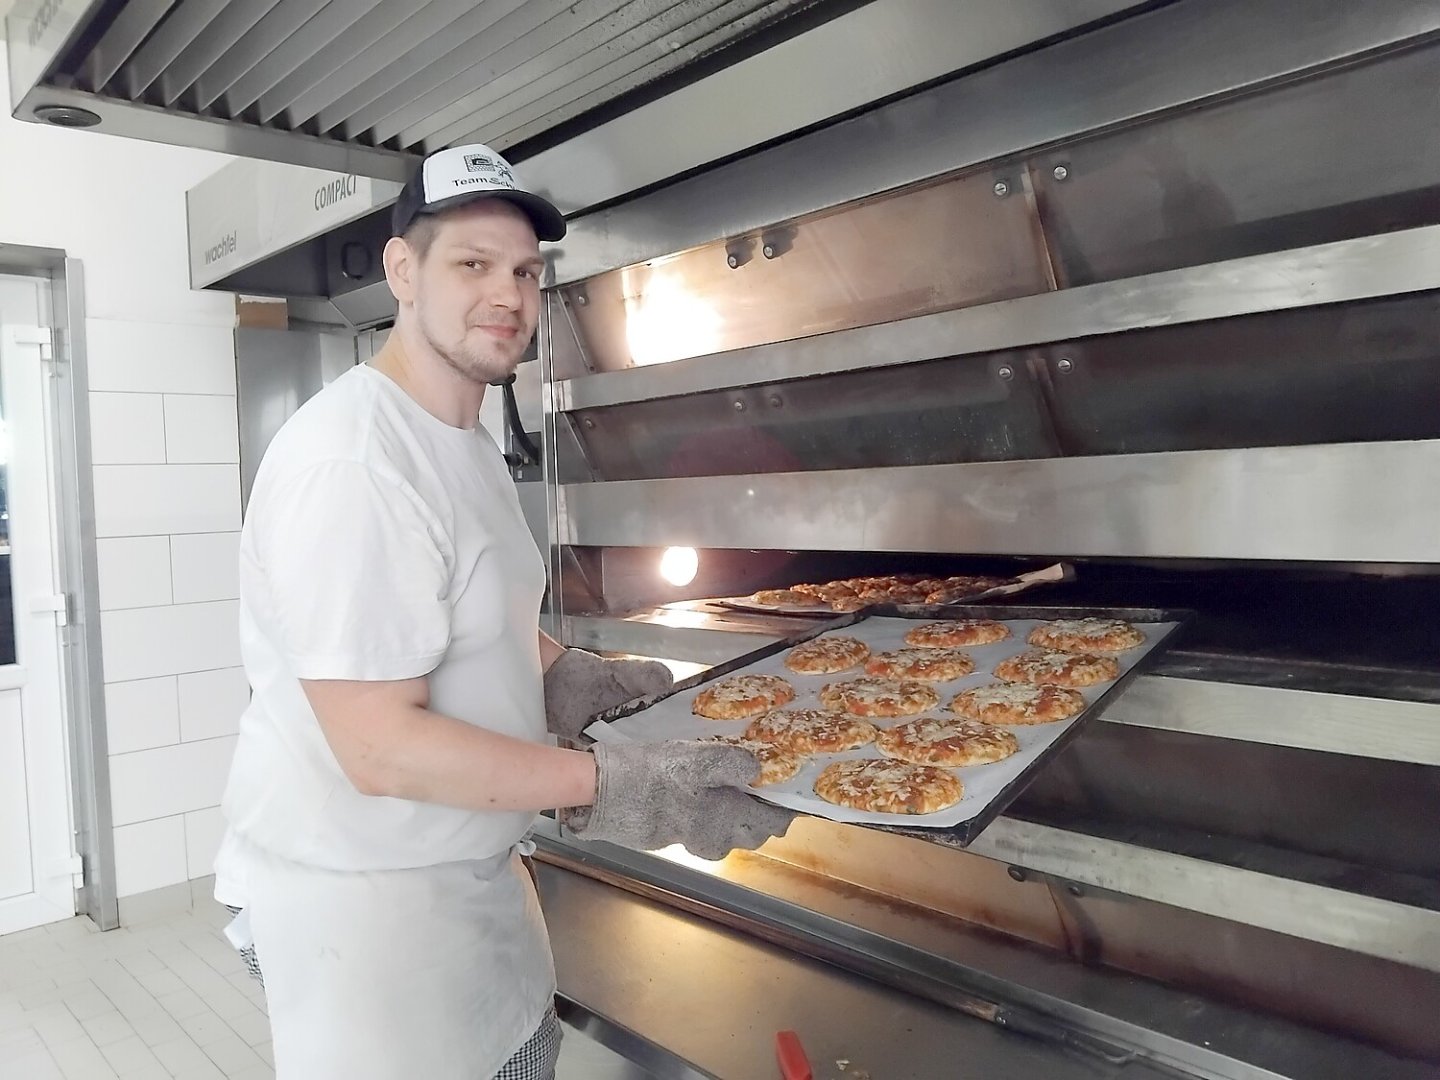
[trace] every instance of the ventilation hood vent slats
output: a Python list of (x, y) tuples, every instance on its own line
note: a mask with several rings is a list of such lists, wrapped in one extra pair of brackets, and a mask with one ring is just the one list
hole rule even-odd
[(788, 17), (813, 8), (824, 19), (864, 4), (861, 0), (327, 0), (96, 0), (80, 12), (69, 50), (45, 74), (44, 83), (94, 96), (104, 102), (163, 110), (172, 116), (243, 124), (261, 132), (317, 138), (335, 145), (418, 156), (461, 135), (506, 149), (555, 123), (569, 121)]

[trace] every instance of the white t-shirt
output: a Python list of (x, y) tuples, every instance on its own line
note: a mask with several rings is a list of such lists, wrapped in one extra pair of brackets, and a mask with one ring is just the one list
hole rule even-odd
[[(478, 812), (401, 799), (361, 795), (343, 773), (323, 734), (298, 680), (400, 680), (428, 675), (433, 710), (478, 726), (537, 742), (546, 741), (537, 620), (546, 574), (501, 455), (483, 428), (455, 429), (432, 416), (380, 371), (362, 365), (343, 375), (304, 405), (274, 437), (257, 475), (240, 542), (241, 647), (254, 698), (244, 715), (223, 807), (229, 828), (249, 843), (293, 863), (332, 870), (391, 870), (489, 858), (515, 845), (535, 820), (529, 812)], [(218, 895), (224, 898), (225, 853), (222, 849)]]

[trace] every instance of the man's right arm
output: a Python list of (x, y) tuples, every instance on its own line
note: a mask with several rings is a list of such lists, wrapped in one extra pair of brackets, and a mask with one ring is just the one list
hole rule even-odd
[(428, 680), (424, 677), (400, 681), (301, 681), (328, 743), (347, 777), (361, 794), (401, 798), (476, 810), (540, 810), (591, 805), (596, 797), (596, 762), (590, 753), (560, 749), (503, 735), (430, 710)]

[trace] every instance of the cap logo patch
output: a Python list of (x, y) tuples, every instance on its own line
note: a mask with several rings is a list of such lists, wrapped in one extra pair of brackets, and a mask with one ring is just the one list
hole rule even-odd
[(486, 174), (496, 182), (505, 186), (512, 187), (516, 186), (515, 178), (507, 165), (489, 156), (478, 154), (466, 154), (463, 158), (467, 170), (472, 173)]

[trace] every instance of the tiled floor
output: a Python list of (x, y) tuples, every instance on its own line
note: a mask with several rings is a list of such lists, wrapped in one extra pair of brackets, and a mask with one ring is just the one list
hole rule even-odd
[(269, 1027), (263, 993), (219, 931), (229, 917), (219, 905), (205, 901), (193, 912), (100, 934), (87, 919), (79, 918), (0, 938), (0, 1080), (263, 1080), (273, 1078)]
[[(83, 917), (0, 938), (0, 1080), (274, 1080), (270, 1033), (263, 994), (220, 931), (230, 917), (216, 902), (200, 895), (193, 910), (101, 934)], [(620, 1080), (646, 1074), (567, 1025), (558, 1072), (560, 1080)]]

